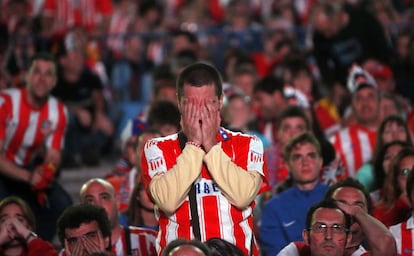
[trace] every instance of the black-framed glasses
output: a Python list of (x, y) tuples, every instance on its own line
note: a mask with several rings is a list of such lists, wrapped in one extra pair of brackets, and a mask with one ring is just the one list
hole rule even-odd
[(316, 223), (307, 230), (309, 230), (313, 231), (315, 233), (322, 234), (326, 234), (329, 228), (330, 229), (332, 234), (341, 235), (345, 234), (349, 231), (345, 227), (339, 224), (334, 224), (331, 226), (329, 226), (323, 223)]
[(401, 169), (399, 174), (402, 176), (406, 176), (410, 173), (412, 169), (406, 168), (402, 168), (404, 169)]

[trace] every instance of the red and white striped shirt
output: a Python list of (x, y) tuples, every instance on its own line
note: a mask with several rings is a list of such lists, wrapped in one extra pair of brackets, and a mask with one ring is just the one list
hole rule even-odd
[[(252, 214), (254, 205), (254, 200), (249, 206), (241, 210), (232, 205), (220, 190), (211, 176), (205, 165), (203, 164), (200, 176), (196, 183), (196, 193), (201, 235), (201, 240), (205, 241), (211, 238), (221, 238), (235, 245), (248, 256), (252, 245), (253, 247), (252, 255), (258, 255), (258, 249), (252, 232), (253, 222)], [(245, 170), (256, 170), (264, 177), (263, 167), (264, 163), (263, 156), (263, 145), (257, 137), (239, 133), (235, 133), (220, 127), (220, 132), (217, 136), (217, 140), (222, 149), (231, 159), (236, 164)], [(144, 185), (147, 187), (151, 179), (156, 175), (163, 174), (171, 169), (176, 163), (181, 151), (177, 133), (166, 137), (156, 138), (148, 142), (144, 148), (144, 152), (142, 164), (143, 176)], [(186, 199), (173, 214), (166, 214), (160, 209), (156, 209), (156, 213), (159, 223), (159, 231), (157, 239), (157, 248), (158, 254), (170, 242), (178, 238), (194, 239), (190, 222), (191, 216), (188, 195)]]
[(414, 217), (410, 217), (407, 221), (389, 227), (390, 232), (391, 232), (395, 239), (397, 247), (397, 251), (398, 255), (406, 256), (410, 255), (410, 256), (414, 255), (414, 239), (413, 241), (414, 235)]
[(27, 102), (26, 95), (26, 88), (20, 89), (11, 89), (3, 90), (0, 94), (0, 141), (3, 141), (3, 145), (6, 158), (18, 165), (28, 167), (33, 159), (42, 149), (43, 144), (48, 149), (54, 149), (59, 151), (63, 148), (64, 136), (68, 120), (67, 110), (63, 103), (52, 97), (39, 109), (33, 107)]
[(345, 168), (345, 177), (353, 177), (356, 175), (356, 171), (364, 164), (369, 161), (372, 157), (374, 149), (377, 130), (372, 131), (358, 125), (351, 125), (335, 133), (331, 138), (331, 142), (340, 158), (342, 163)]
[[(126, 240), (127, 239), (124, 228), (122, 231), (121, 236), (115, 243), (113, 243), (111, 251), (111, 255), (122, 256), (128, 255), (135, 256), (153, 256), (157, 255), (155, 246), (156, 244), (156, 236), (157, 232), (151, 229), (129, 226), (130, 233), (130, 237), (131, 251), (127, 253), (127, 247)], [(65, 256), (67, 255), (64, 249), (62, 249), (59, 254), (59, 256)]]
[(66, 30), (75, 25), (80, 25), (90, 31), (100, 24), (105, 16), (110, 16), (113, 10), (111, 0), (79, 0), (75, 1), (69, 0), (45, 0), (44, 7), (44, 15), (50, 17), (54, 17), (54, 29), (55, 33), (61, 34), (66, 32)]
[[(153, 230), (145, 228), (129, 226), (131, 250), (132, 256), (153, 256), (157, 255), (156, 250), (156, 240), (157, 232)], [(117, 256), (131, 255), (127, 251), (127, 245), (126, 243), (127, 239), (126, 234), (124, 229), (121, 236), (113, 245), (111, 253)]]

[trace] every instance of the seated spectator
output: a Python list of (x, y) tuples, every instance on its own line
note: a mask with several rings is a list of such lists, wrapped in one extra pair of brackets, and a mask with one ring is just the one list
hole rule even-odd
[(120, 224), (131, 226), (142, 227), (150, 229), (157, 231), (158, 229), (158, 221), (155, 214), (154, 209), (155, 205), (154, 204), (149, 197), (147, 192), (144, 187), (142, 183), (137, 183), (132, 191), (129, 203), (127, 209), (120, 214), (127, 220)]
[(350, 231), (351, 219), (348, 214), (344, 211), (333, 201), (321, 201), (321, 202), (311, 207), (307, 212), (305, 229), (302, 232), (303, 240), (309, 248), (309, 255), (314, 256), (321, 255), (344, 256), (346, 248), (352, 239), (352, 234)]
[[(413, 240), (412, 234), (414, 226), (413, 227), (414, 215), (414, 210), (412, 210), (411, 215), (407, 220), (397, 224), (389, 227), (390, 232), (391, 232), (395, 239), (397, 247), (397, 251), (398, 255), (411, 255), (413, 250), (413, 244), (414, 238)], [(411, 206), (413, 207), (414, 203), (414, 172), (411, 168), (408, 175), (406, 185), (406, 193), (408, 197)]]
[(85, 62), (85, 51), (77, 41), (78, 39), (65, 40), (65, 44), (62, 48), (59, 54), (59, 63), (61, 68), (56, 86), (52, 92), (53, 95), (63, 101), (68, 108), (69, 116), (69, 123), (66, 136), (63, 161), (66, 166), (77, 166), (83, 163), (89, 165), (94, 165), (98, 164), (105, 148), (110, 144), (112, 136), (114, 133), (114, 126), (112, 122), (109, 118), (106, 106), (106, 101), (103, 94), (103, 86), (99, 77), (86, 67)]
[(56, 220), (66, 207), (72, 204), (72, 199), (56, 180), (61, 163), (62, 151), (67, 123), (67, 110), (63, 103), (51, 96), (50, 92), (55, 85), (57, 69), (53, 56), (45, 53), (39, 53), (32, 57), (25, 88), (11, 88), (0, 92), (0, 104), (0, 145), (0, 199), (11, 195), (18, 196), (27, 202), (35, 214), (37, 226), (36, 231), (42, 238), (52, 242), (56, 228)]
[(111, 225), (106, 212), (103, 207), (87, 204), (80, 204), (71, 206), (65, 210), (59, 218), (57, 224), (57, 233), (61, 244), (64, 248), (59, 255), (66, 256), (74, 255), (79, 256), (87, 256), (93, 253), (100, 253), (109, 252), (111, 247)]
[[(400, 141), (405, 142), (409, 145), (412, 145), (413, 143), (406, 121), (402, 117), (398, 115), (392, 115), (385, 118), (381, 123), (379, 127), (377, 132), (375, 145), (376, 145), (373, 155), (372, 160), (360, 167), (357, 172), (356, 177), (359, 181), (363, 183), (369, 193), (382, 187), (382, 182), (375, 184), (377, 176), (379, 170), (382, 170), (377, 168), (379, 166), (374, 166), (379, 157), (379, 151), (383, 150), (383, 145), (395, 141)], [(382, 161), (380, 164), (382, 165)]]
[(130, 226), (121, 226), (118, 219), (118, 207), (117, 205), (118, 201), (116, 197), (114, 189), (110, 183), (102, 179), (97, 178), (89, 180), (83, 184), (80, 190), (80, 202), (101, 206), (104, 207), (110, 221), (111, 231), (111, 235), (110, 239), (112, 247), (111, 253), (113, 253), (118, 256), (121, 256), (129, 254), (134, 254), (140, 252), (147, 255), (156, 255), (155, 247), (156, 239), (156, 231), (148, 229)]
[[(405, 142), (399, 141), (393, 141), (386, 144), (381, 148), (379, 150), (378, 154), (374, 160), (373, 186), (375, 189), (370, 192), (370, 194), (373, 205), (377, 205), (378, 204), (383, 192), (384, 184), (388, 174), (390, 173), (390, 166), (399, 152), (406, 147), (411, 146)], [(362, 177), (358, 176), (356, 177), (358, 180)], [(367, 179), (363, 179), (362, 182), (367, 181)], [(366, 184), (363, 183), (366, 188)]]
[[(384, 225), (369, 214), (371, 207), (370, 199), (368, 194), (361, 183), (353, 178), (349, 177), (332, 185), (328, 190), (325, 196), (325, 200), (335, 200), (340, 208), (350, 215), (354, 220), (350, 227), (350, 234), (352, 234), (352, 238), (346, 247), (344, 255), (349, 256), (376, 255), (395, 255), (396, 250), (392, 236)], [(310, 248), (303, 242), (293, 242), (284, 248), (279, 255), (287, 255), (292, 256), (309, 255), (305, 253)], [(367, 251), (366, 246), (370, 247), (370, 252)]]
[(210, 255), (208, 247), (200, 241), (195, 239), (193, 240), (188, 240), (180, 238), (177, 239), (172, 241), (165, 247), (165, 248), (162, 254), (162, 256), (180, 256), (184, 255), (199, 256), (206, 256)]
[(294, 183), (292, 187), (275, 196), (265, 203), (262, 212), (259, 240), (261, 243), (261, 247), (265, 255), (275, 255), (290, 242), (295, 241), (300, 241), (303, 227), (305, 226), (305, 213), (310, 206), (322, 199), (328, 186), (319, 181), (323, 161), (322, 161), (320, 144), (314, 136), (309, 133), (303, 133), (291, 139), (285, 147), (283, 155), (293, 179)]
[(390, 170), (386, 177), (379, 202), (375, 207), (372, 215), (382, 222), (388, 227), (407, 220), (411, 212), (411, 207), (409, 203), (409, 199), (406, 193), (406, 186), (407, 176), (414, 165), (414, 147), (404, 147), (395, 157), (390, 167)]
[(0, 255), (15, 255), (19, 256), (34, 255), (46, 255), (51, 256), (58, 255), (58, 253), (49, 242), (45, 241), (36, 235), (33, 231), (35, 228), (35, 218), (33, 213), (29, 206), (25, 201), (18, 197), (12, 196), (1, 199), (0, 203)]

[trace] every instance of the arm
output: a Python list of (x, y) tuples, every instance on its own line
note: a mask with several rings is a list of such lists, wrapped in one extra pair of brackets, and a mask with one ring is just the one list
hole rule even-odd
[[(187, 144), (178, 158), (176, 164), (169, 170), (162, 174), (158, 174), (153, 177), (149, 185), (149, 192), (158, 207), (166, 213), (172, 213), (180, 206), (187, 196), (191, 186), (195, 180), (201, 173), (202, 162), (205, 152), (193, 145)], [(145, 155), (141, 160), (148, 162), (143, 163), (144, 169), (149, 164)], [(149, 152), (148, 148), (143, 152)]]
[(217, 144), (216, 146), (212, 147), (204, 159), (209, 171), (213, 178), (224, 194), (233, 205), (241, 209), (246, 207), (254, 200), (262, 184), (262, 178), (258, 171), (252, 170), (247, 171), (235, 164), (222, 150)]
[(277, 207), (278, 201), (269, 200), (264, 206), (262, 211), (262, 215), (261, 219), (262, 221), (259, 232), (260, 244), (261, 248), (265, 255), (275, 255), (286, 246), (289, 242), (282, 227), (280, 219), (277, 212), (274, 208)]
[(371, 248), (371, 255), (396, 255), (396, 251), (397, 252), (395, 239), (386, 227), (386, 226), (369, 214), (359, 206), (351, 206), (344, 203), (338, 201), (338, 205), (346, 212), (351, 215), (354, 219), (360, 226), (363, 233), (367, 239)]
[(22, 181), (26, 183), (30, 184), (31, 177), (31, 173), (27, 170), (19, 167), (5, 157), (4, 145), (4, 141), (0, 141), (0, 151), (1, 149), (0, 158), (0, 172), (6, 176), (16, 180)]

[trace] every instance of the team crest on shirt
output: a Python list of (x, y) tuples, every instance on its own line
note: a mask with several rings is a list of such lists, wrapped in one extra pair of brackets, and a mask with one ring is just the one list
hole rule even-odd
[(43, 120), (41, 124), (41, 125), (40, 129), (43, 135), (46, 136), (52, 133), (52, 122), (49, 120)]

